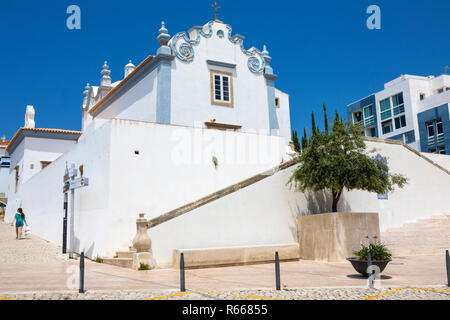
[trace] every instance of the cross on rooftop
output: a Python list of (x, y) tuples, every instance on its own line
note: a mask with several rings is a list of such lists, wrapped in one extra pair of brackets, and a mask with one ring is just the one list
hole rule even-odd
[(216, 3), (211, 6), (215, 8), (215, 20), (218, 20), (218, 9), (222, 7), (218, 6), (217, 1), (214, 2)]

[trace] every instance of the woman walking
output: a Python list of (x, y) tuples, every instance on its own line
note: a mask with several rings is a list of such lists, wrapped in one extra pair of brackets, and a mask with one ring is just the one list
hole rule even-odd
[(22, 208), (18, 208), (17, 212), (14, 217), (13, 223), (13, 225), (15, 221), (16, 233), (16, 239), (20, 240), (22, 237), (22, 233), (24, 224), (24, 222), (26, 226), (28, 226), (27, 222), (25, 218), (25, 215)]

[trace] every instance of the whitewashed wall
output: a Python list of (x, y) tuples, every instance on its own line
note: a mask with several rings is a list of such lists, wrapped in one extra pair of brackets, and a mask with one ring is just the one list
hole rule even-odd
[(279, 98), (280, 104), (279, 108), (276, 108), (277, 117), (280, 129), (279, 135), (285, 137), (287, 146), (292, 139), (291, 125), (290, 116), (290, 97), (288, 94), (276, 89), (275, 94), (276, 98)]
[(419, 219), (441, 214), (450, 213), (450, 176), (442, 170), (435, 166), (418, 155), (399, 145), (375, 142), (366, 142), (369, 150), (373, 148), (378, 149), (381, 155), (388, 157), (388, 164), (391, 172), (405, 174), (409, 179), (409, 183), (402, 189), (398, 189), (389, 195), (389, 200), (378, 200), (377, 194), (359, 191), (344, 193), (343, 198), (340, 203), (339, 209), (342, 211), (363, 212), (379, 212), (380, 216), (380, 226), (381, 230), (402, 225)]
[[(114, 233), (105, 230), (108, 221), (109, 195), (109, 185), (110, 169), (109, 165), (110, 127), (109, 123), (104, 123), (97, 128), (93, 122), (85, 135), (81, 136), (74, 148), (60, 157), (51, 164), (21, 185), (18, 193), (11, 193), (5, 220), (12, 221), (17, 205), (21, 203), (31, 228), (32, 233), (46, 240), (60, 245), (62, 241), (63, 211), (63, 178), (67, 161), (69, 165), (73, 163), (77, 166), (84, 164), (84, 175), (90, 178), (89, 189), (75, 190), (75, 248), (78, 253), (80, 249), (90, 250), (86, 253), (91, 257), (95, 257), (94, 252), (102, 251), (109, 239), (115, 236)], [(24, 161), (28, 161), (25, 155)]]
[(116, 118), (147, 121), (156, 121), (156, 114), (157, 78), (157, 68), (144, 77), (125, 93), (116, 100), (97, 116), (98, 118), (109, 119)]
[(427, 153), (420, 153), (424, 156), (428, 158), (437, 164), (450, 171), (450, 155), (441, 154)]
[[(6, 168), (0, 167), (0, 194), (4, 194), (4, 198), (8, 198), (9, 188), (9, 168)], [(1, 199), (3, 196), (0, 196)]]
[[(113, 120), (111, 140), (111, 195), (112, 205), (109, 217), (111, 228), (127, 236), (115, 238), (110, 250), (127, 249), (130, 241), (134, 237), (136, 228), (135, 221), (139, 213), (146, 213), (148, 218), (153, 218), (241, 181), (272, 168), (289, 159), (285, 154), (285, 143), (283, 137), (259, 135), (247, 133), (233, 132), (123, 120)], [(215, 169), (212, 159), (214, 155), (218, 161), (218, 167)], [(134, 154), (139, 150), (139, 155)]]

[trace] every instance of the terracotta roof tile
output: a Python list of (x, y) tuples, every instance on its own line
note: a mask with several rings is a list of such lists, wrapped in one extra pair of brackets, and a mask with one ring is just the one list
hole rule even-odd
[(40, 128), (27, 128), (23, 127), (19, 129), (11, 140), (7, 144), (7, 150), (9, 149), (9, 145), (10, 147), (13, 143), (15, 141), (22, 131), (30, 131), (45, 132), (60, 133), (73, 134), (77, 134), (81, 135), (83, 133), (80, 131), (66, 130), (60, 129)]

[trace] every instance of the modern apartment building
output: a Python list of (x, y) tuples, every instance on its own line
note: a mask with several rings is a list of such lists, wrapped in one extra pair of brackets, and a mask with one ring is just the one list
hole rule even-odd
[(348, 118), (355, 123), (361, 123), (366, 136), (378, 137), (385, 139), (402, 140), (417, 151), (444, 154), (450, 154), (450, 123), (449, 116), (450, 94), (450, 75), (444, 74), (437, 77), (431, 76), (426, 77), (410, 75), (403, 75), (385, 84), (383, 90), (355, 102), (347, 106)]

